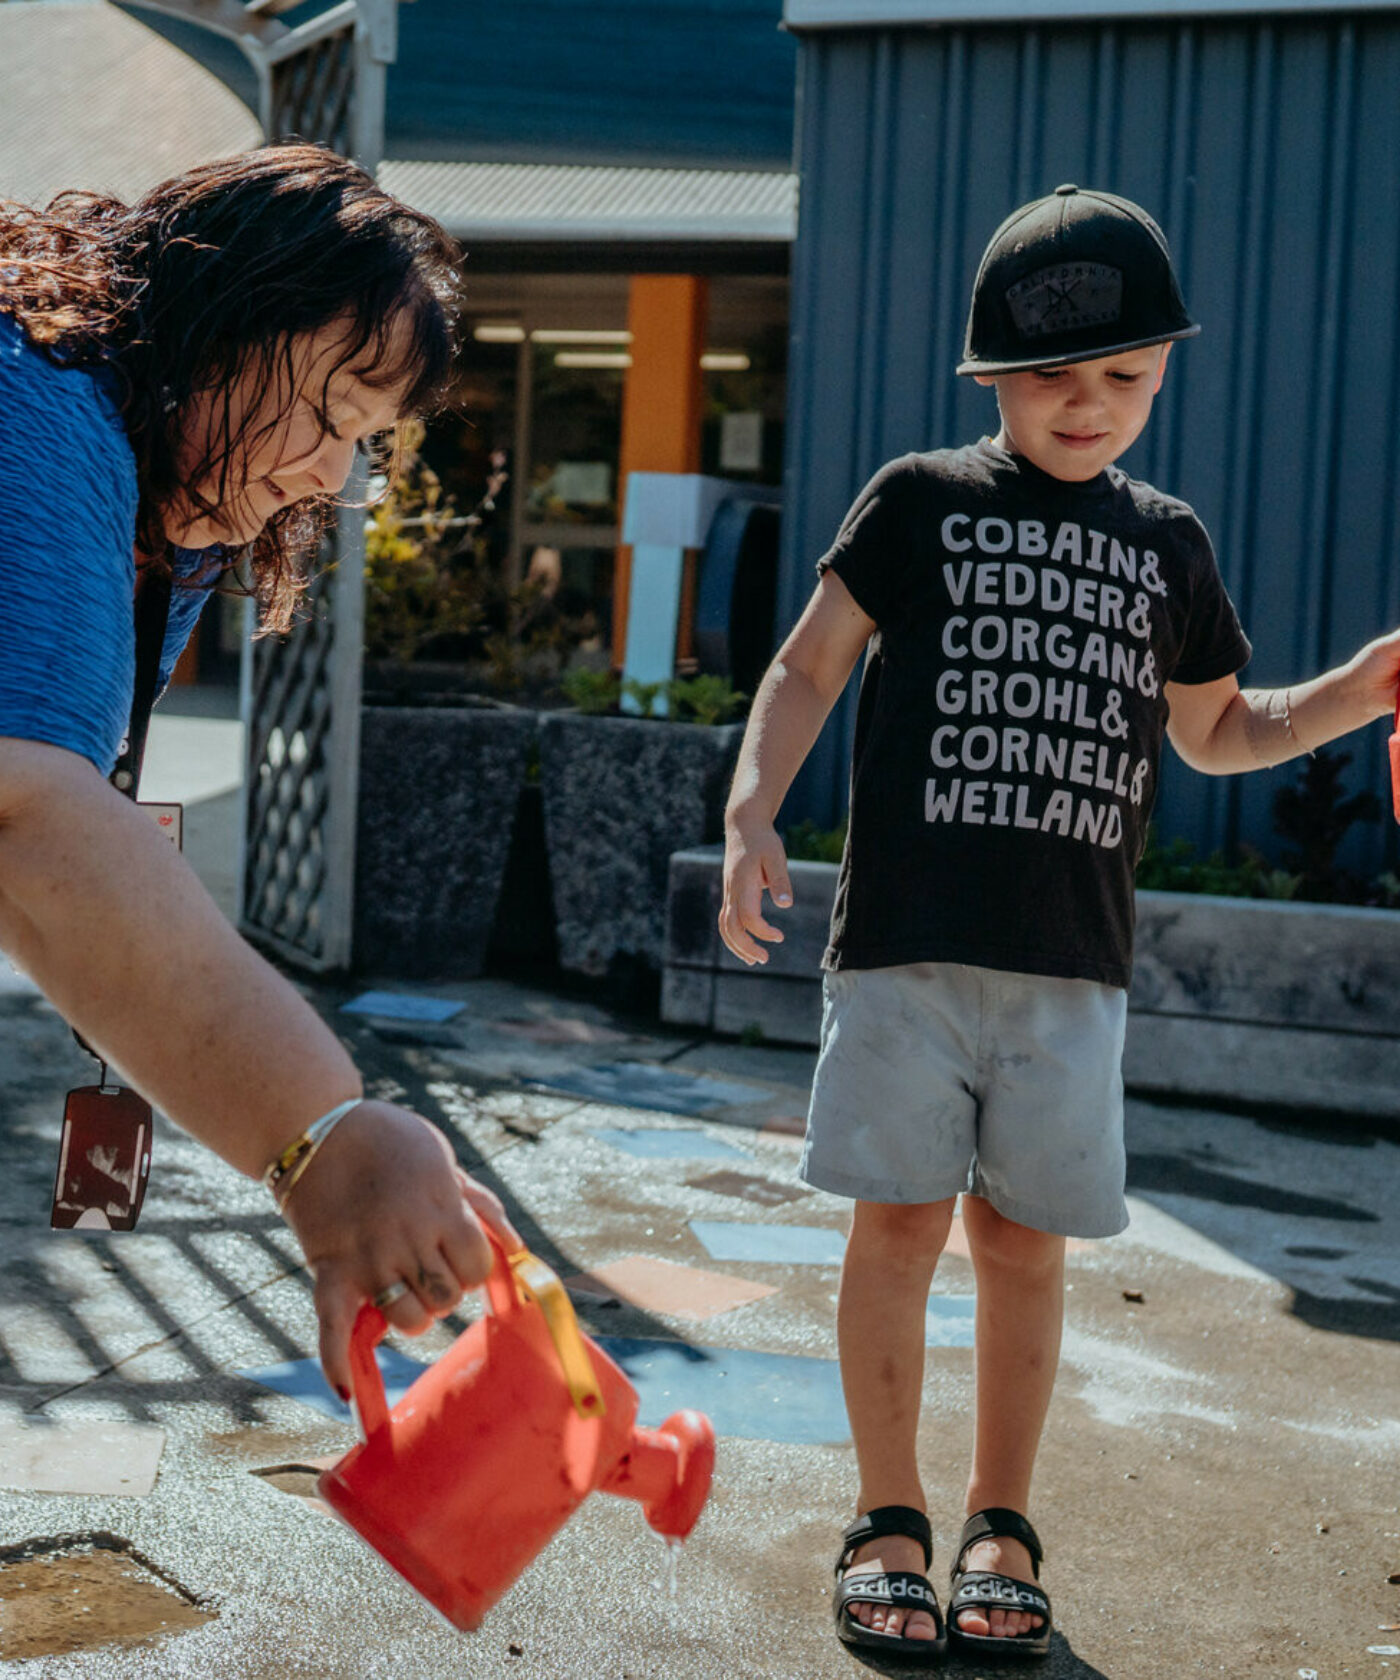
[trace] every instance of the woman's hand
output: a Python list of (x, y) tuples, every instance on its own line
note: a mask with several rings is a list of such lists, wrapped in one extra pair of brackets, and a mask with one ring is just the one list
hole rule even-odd
[(757, 940), (781, 944), (785, 935), (763, 917), (762, 894), (766, 888), (775, 907), (784, 910), (793, 902), (784, 847), (772, 823), (731, 816), (727, 824), (723, 901), (719, 917), (719, 930), (726, 946), (747, 965), (766, 964), (769, 956)]
[(415, 1113), (388, 1104), (366, 1101), (357, 1106), (334, 1128), (287, 1198), (283, 1214), (299, 1240), (315, 1279), (314, 1300), (320, 1327), (320, 1358), (328, 1382), (345, 1398), (350, 1394), (349, 1340), (360, 1306), (402, 1278), (410, 1289), (383, 1310), (386, 1320), (398, 1330), (417, 1335), (456, 1306), (465, 1291), (485, 1281), (493, 1256), (482, 1226), (490, 1226), (509, 1252), (522, 1245), (495, 1195), (474, 1181), (459, 1167), (443, 1134)]

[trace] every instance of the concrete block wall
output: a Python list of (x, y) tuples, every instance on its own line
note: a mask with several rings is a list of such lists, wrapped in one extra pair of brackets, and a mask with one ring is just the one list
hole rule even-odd
[[(1400, 1119), (1400, 912), (1141, 891), (1124, 1069), (1127, 1086), (1134, 1091)], [(765, 1039), (809, 1045), (818, 1041), (821, 1012), (820, 957), (825, 946), (837, 872), (833, 864), (793, 863), (794, 907), (778, 918), (787, 937), (763, 968), (748, 969), (724, 947), (717, 932), (723, 851), (710, 847), (676, 853), (671, 864), (662, 1012), (666, 1021), (728, 1033), (761, 1032)]]

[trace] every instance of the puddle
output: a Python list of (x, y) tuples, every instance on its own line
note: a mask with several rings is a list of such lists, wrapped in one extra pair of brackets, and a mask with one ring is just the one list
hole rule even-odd
[(784, 1184), (768, 1179), (755, 1177), (725, 1169), (685, 1181), (688, 1186), (746, 1200), (762, 1206), (776, 1206), (803, 1198), (809, 1193), (801, 1186)]
[(10, 1661), (61, 1655), (114, 1643), (130, 1643), (182, 1632), (211, 1620), (214, 1612), (125, 1541), (113, 1534), (101, 1532), (34, 1540), (0, 1549), (0, 1658)]

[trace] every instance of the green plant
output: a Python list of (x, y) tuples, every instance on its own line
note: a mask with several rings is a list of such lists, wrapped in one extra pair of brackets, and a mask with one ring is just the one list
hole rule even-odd
[(1163, 846), (1158, 839), (1155, 826), (1149, 829), (1147, 843), (1136, 873), (1137, 887), (1152, 890), (1285, 900), (1294, 898), (1302, 884), (1301, 876), (1275, 868), (1254, 848), (1243, 847), (1239, 864), (1229, 864), (1219, 849), (1204, 859), (1197, 858), (1192, 843), (1179, 836)]
[(787, 830), (783, 838), (789, 860), (839, 863), (843, 857), (848, 822), (844, 819), (835, 827), (828, 830), (820, 829), (812, 819), (804, 819)]
[(636, 678), (621, 679), (611, 672), (580, 668), (567, 672), (560, 682), (566, 697), (579, 711), (595, 715), (616, 711), (624, 697), (631, 702), (630, 715), (651, 719), (692, 722), (710, 727), (724, 723), (747, 703), (747, 696), (735, 690), (729, 679), (709, 674), (666, 682), (644, 682)]
[(621, 693), (620, 679), (613, 672), (579, 667), (565, 673), (560, 683), (566, 697), (577, 710), (588, 715), (604, 714), (615, 710)]
[(1297, 784), (1278, 789), (1273, 800), (1273, 829), (1291, 848), (1283, 860), (1299, 872), (1304, 898), (1325, 901), (1353, 901), (1362, 889), (1356, 877), (1336, 864), (1336, 852), (1349, 829), (1357, 822), (1375, 822), (1381, 814), (1380, 800), (1369, 789), (1348, 796), (1341, 777), (1352, 756), (1320, 749), (1305, 760)]
[(669, 715), (678, 720), (687, 720), (708, 726), (718, 726), (742, 711), (748, 702), (748, 696), (736, 690), (728, 677), (703, 673), (690, 678), (673, 680), (667, 687)]
[(1385, 871), (1376, 877), (1372, 885), (1374, 902), (1381, 907), (1390, 908), (1400, 907), (1400, 877), (1393, 871)]
[(480, 629), (487, 616), (487, 598), (474, 539), (479, 528), (459, 519), (452, 498), (445, 496), (437, 476), (410, 453), (400, 482), (370, 511), (365, 531), (365, 649), (368, 656), (409, 663), (429, 641), (447, 636), (470, 637)]
[(563, 604), (557, 581), (543, 571), (516, 587), (509, 586), (501, 543), (493, 542), (490, 527), (506, 477), (503, 454), (495, 454), (485, 493), (472, 511), (462, 516), (434, 473), (416, 452), (422, 429), (406, 451), (400, 478), (366, 518), (365, 655), (405, 664), (428, 658), (462, 664), (476, 683), (493, 693), (512, 693), (527, 685), (552, 688), (571, 653), (598, 631), (591, 609), (580, 613)]
[(638, 715), (644, 718), (654, 717), (657, 703), (668, 688), (667, 682), (644, 682), (635, 678), (628, 678), (622, 684), (621, 690), (623, 697), (632, 701), (636, 705)]

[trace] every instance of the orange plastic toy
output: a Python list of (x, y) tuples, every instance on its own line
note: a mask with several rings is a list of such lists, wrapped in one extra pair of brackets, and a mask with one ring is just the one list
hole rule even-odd
[(1393, 807), (1397, 822), (1400, 822), (1400, 697), (1397, 697), (1394, 731), (1389, 739), (1389, 749), (1392, 784)]
[(357, 1320), (350, 1349), (355, 1398), (365, 1439), (318, 1479), (320, 1496), (417, 1591), (459, 1629), (472, 1630), (591, 1492), (599, 1490), (638, 1500), (652, 1529), (679, 1540), (689, 1535), (706, 1501), (714, 1465), (714, 1432), (707, 1418), (692, 1410), (676, 1412), (657, 1430), (636, 1428), (638, 1397), (622, 1371), (579, 1329), (567, 1296), (555, 1273), (524, 1248), (509, 1256), (493, 1241), (495, 1264), (487, 1284), (490, 1307), (389, 1411), (374, 1349), (387, 1330), (382, 1314), (367, 1304)]

